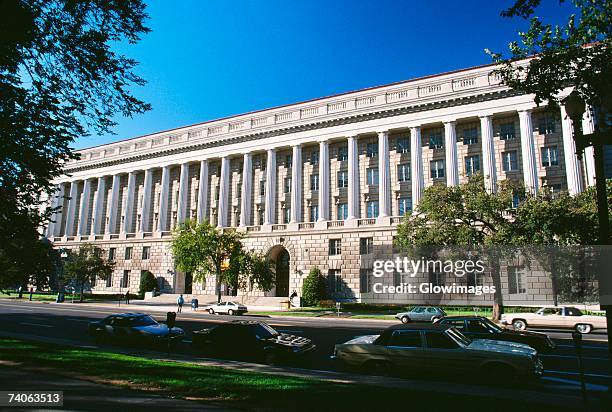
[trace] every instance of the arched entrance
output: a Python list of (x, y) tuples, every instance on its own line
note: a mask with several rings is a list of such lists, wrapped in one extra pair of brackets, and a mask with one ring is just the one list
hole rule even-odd
[(269, 254), (269, 258), (272, 268), (275, 272), (276, 279), (275, 294), (276, 297), (289, 297), (289, 279), (290, 255), (283, 245), (277, 245), (270, 250)]

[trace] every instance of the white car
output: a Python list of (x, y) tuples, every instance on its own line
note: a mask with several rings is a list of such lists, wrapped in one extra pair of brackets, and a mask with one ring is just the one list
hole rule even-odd
[(222, 302), (215, 304), (207, 306), (206, 309), (210, 314), (216, 314), (239, 315), (243, 314), (247, 312), (247, 307), (235, 302), (230, 301), (226, 302)]
[(548, 307), (540, 308), (536, 313), (508, 313), (501, 316), (501, 323), (505, 325), (511, 325), (517, 330), (524, 330), (529, 327), (540, 327), (566, 329), (574, 329), (579, 332), (586, 334), (596, 329), (606, 329), (606, 316), (585, 315), (576, 307), (563, 307)]

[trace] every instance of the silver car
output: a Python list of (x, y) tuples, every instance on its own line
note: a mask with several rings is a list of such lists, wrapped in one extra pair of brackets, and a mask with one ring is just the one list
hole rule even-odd
[(472, 340), (448, 325), (430, 324), (393, 325), (380, 335), (370, 335), (358, 337), (343, 344), (336, 344), (332, 358), (348, 366), (364, 368), (372, 372), (385, 374), (402, 371), (422, 371), (466, 372), (473, 376), (479, 374), (504, 379), (510, 379), (516, 377), (538, 377), (542, 375), (543, 367), (535, 349), (520, 343), (482, 339)]
[(438, 307), (424, 306), (417, 306), (406, 312), (401, 312), (395, 315), (395, 318), (401, 320), (404, 324), (412, 322), (432, 322), (447, 315), (445, 311)]

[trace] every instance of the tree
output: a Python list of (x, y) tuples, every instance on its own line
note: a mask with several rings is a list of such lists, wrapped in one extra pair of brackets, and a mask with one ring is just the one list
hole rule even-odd
[(407, 251), (417, 248), (456, 246), (476, 248), (483, 254), (490, 266), (490, 272), (496, 291), (494, 295), (493, 319), (498, 320), (503, 312), (503, 302), (500, 275), (500, 261), (504, 256), (502, 248), (493, 247), (504, 243), (509, 230), (513, 199), (524, 196), (524, 191), (521, 186), (510, 181), (501, 181), (497, 192), (493, 193), (486, 192), (482, 175), (472, 175), (466, 183), (459, 186), (449, 186), (438, 184), (426, 188), (418, 208), (418, 213), (414, 215), (407, 215), (405, 219), (398, 227), (396, 245)]
[(154, 275), (150, 271), (146, 270), (141, 273), (139, 290), (139, 294), (142, 298), (146, 292), (150, 292), (155, 290), (158, 288), (157, 281)]
[[(497, 72), (501, 75), (502, 81), (513, 89), (534, 94), (536, 103), (545, 102), (556, 102), (558, 92), (572, 85), (585, 101), (595, 107), (607, 107), (609, 113), (612, 94), (612, 45), (609, 37), (612, 25), (612, 3), (607, 0), (572, 0), (574, 11), (563, 25), (554, 25), (543, 22), (540, 18), (534, 15), (542, 0), (516, 0), (513, 6), (503, 11), (501, 15), (508, 18), (518, 17), (530, 20), (530, 27), (527, 31), (519, 33), (520, 41), (512, 41), (509, 46), (510, 55), (506, 56), (486, 50), (501, 67)], [(516, 60), (530, 58), (529, 65), (515, 65)]]
[(221, 283), (237, 288), (244, 288), (247, 284), (256, 286), (265, 291), (270, 290), (274, 284), (274, 275), (270, 269), (267, 260), (257, 253), (246, 251), (243, 246), (242, 239), (244, 235), (232, 229), (218, 229), (206, 222), (200, 223), (188, 220), (177, 227), (174, 232), (171, 246), (177, 268), (182, 271), (191, 272), (195, 281), (204, 282), (207, 274), (215, 274), (218, 301), (221, 301)]
[(78, 251), (67, 251), (67, 259), (64, 270), (64, 276), (67, 281), (74, 284), (76, 289), (80, 290), (80, 301), (83, 302), (84, 296), (84, 290), (86, 286), (95, 284), (97, 279), (106, 280), (111, 276), (114, 268), (114, 262), (108, 261), (102, 257), (102, 249), (90, 244), (84, 244), (79, 247)]
[(304, 306), (313, 306), (317, 304), (326, 297), (326, 284), (325, 279), (318, 267), (313, 267), (305, 279), (302, 286), (302, 295), (301, 299)]
[[(117, 1), (95, 0), (5, 0), (0, 3), (0, 131), (0, 252), (4, 264), (18, 264), (22, 258), (20, 249), (39, 237), (39, 231), (51, 215), (51, 210), (44, 208), (45, 195), (52, 195), (50, 181), (61, 175), (64, 162), (77, 157), (70, 147), (75, 138), (93, 133), (111, 132), (114, 115), (130, 116), (149, 110), (149, 105), (131, 95), (132, 85), (143, 85), (144, 81), (133, 72), (135, 61), (115, 51), (114, 45), (122, 41), (135, 44), (149, 29), (143, 25), (147, 17), (144, 1), (138, 0)], [(3, 266), (1, 277), (10, 272), (22, 275), (21, 282), (29, 280), (21, 266)]]

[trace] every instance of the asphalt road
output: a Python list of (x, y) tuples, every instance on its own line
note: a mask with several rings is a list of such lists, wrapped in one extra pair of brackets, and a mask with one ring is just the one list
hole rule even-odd
[[(119, 308), (97, 308), (73, 305), (46, 304), (30, 302), (0, 301), (0, 329), (9, 332), (66, 339), (79, 344), (92, 344), (93, 340), (87, 334), (87, 322), (100, 319), (110, 314), (130, 311), (128, 306), (123, 305)], [(293, 319), (268, 317), (255, 317), (268, 323), (277, 330), (307, 337), (313, 340), (318, 347), (308, 360), (300, 365), (307, 368), (325, 370), (333, 370), (337, 368), (329, 358), (336, 343), (342, 343), (358, 335), (378, 334), (390, 324), (376, 320), (349, 320), (329, 318), (297, 318)], [(570, 331), (546, 331), (558, 347), (552, 354), (542, 355), (545, 371), (544, 384), (562, 390), (577, 390), (579, 386), (579, 373), (578, 360)], [(609, 379), (607, 338), (605, 332), (595, 332), (584, 337), (583, 348), (583, 363), (588, 390), (603, 391)], [(194, 313), (188, 309), (178, 316), (176, 326), (183, 328), (186, 333), (186, 343), (178, 346), (177, 351), (195, 356), (199, 355), (189, 344), (192, 331), (209, 327), (221, 322), (236, 319), (255, 319), (251, 316), (237, 316), (211, 315), (201, 312)], [(165, 319), (157, 312), (148, 312), (158, 320)]]

